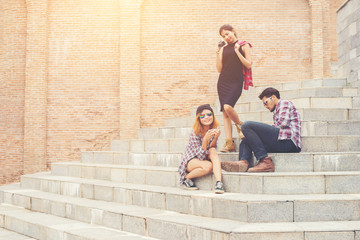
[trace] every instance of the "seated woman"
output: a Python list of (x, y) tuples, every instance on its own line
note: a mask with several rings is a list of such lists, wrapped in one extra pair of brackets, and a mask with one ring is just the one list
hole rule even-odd
[(222, 184), (221, 165), (220, 160), (216, 148), (218, 138), (220, 134), (219, 123), (215, 118), (213, 110), (209, 104), (205, 104), (197, 107), (195, 122), (193, 126), (193, 130), (190, 135), (188, 144), (185, 149), (181, 163), (179, 167), (180, 180), (180, 184), (183, 184), (185, 189), (192, 190), (198, 190), (193, 180), (193, 179), (199, 177), (209, 174), (213, 171), (216, 180), (215, 193), (224, 193), (223, 182)]

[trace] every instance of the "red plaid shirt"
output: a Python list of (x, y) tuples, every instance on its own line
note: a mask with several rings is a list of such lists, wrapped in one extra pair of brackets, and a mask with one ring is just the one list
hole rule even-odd
[(180, 185), (182, 185), (185, 178), (187, 165), (189, 161), (193, 159), (194, 158), (196, 158), (200, 160), (206, 160), (208, 159), (209, 151), (209, 147), (213, 139), (212, 137), (207, 147), (207, 151), (202, 148), (202, 137), (197, 135), (192, 131), (189, 137), (189, 141), (185, 149), (182, 160), (179, 167), (178, 171), (180, 175)]
[[(244, 90), (248, 90), (249, 88), (249, 86), (253, 86), (252, 72), (252, 68), (248, 69), (244, 66), (243, 67), (243, 72), (244, 86)], [(249, 44), (250, 48), (251, 47), (253, 46), (249, 43), (245, 41), (241, 41), (237, 43), (241, 46), (242, 46), (246, 44)]]
[(280, 128), (278, 140), (287, 140), (291, 139), (300, 151), (302, 147), (301, 140), (300, 132), (301, 134), (301, 123), (300, 116), (296, 108), (292, 102), (287, 100), (279, 100), (278, 104), (277, 104), (273, 113), (273, 119), (274, 123), (273, 126)]

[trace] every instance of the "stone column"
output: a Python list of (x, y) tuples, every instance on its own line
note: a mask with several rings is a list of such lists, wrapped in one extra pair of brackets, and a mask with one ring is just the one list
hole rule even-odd
[(48, 21), (48, 4), (47, 0), (26, 0), (27, 10), (27, 26), (26, 49), (25, 85), (25, 98), (24, 121), (24, 173), (31, 173), (39, 171), (43, 171), (47, 168), (46, 153), (47, 117), (47, 73), (48, 39), (47, 27)]
[(120, 0), (120, 81), (120, 138), (125, 139), (136, 138), (138, 129), (140, 128), (141, 98), (140, 92), (141, 80), (140, 65), (141, 23), (141, 8), (142, 0)]
[[(360, 16), (360, 1), (356, 0), (346, 0), (343, 4), (337, 11), (338, 41), (338, 67), (338, 76), (347, 78), (347, 83), (351, 86), (360, 88)], [(360, 107), (360, 100), (358, 100), (358, 104)]]
[(324, 74), (324, 60), (323, 25), (323, 17), (322, 4), (322, 0), (310, 0), (309, 2), (311, 10), (311, 25), (312, 23), (311, 32), (311, 39), (312, 47), (311, 45), (312, 63), (312, 78), (322, 78)]

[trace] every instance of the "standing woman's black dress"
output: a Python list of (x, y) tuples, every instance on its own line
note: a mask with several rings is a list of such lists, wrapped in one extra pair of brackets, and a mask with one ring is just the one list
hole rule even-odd
[(235, 52), (234, 47), (236, 43), (229, 44), (223, 48), (222, 59), (222, 70), (219, 76), (217, 87), (221, 108), (221, 111), (223, 111), (224, 103), (234, 107), (236, 103), (241, 95), (243, 87), (243, 66), (239, 58)]

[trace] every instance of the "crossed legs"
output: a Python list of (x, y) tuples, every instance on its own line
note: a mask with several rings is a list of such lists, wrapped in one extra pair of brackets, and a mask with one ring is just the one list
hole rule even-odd
[(221, 173), (221, 166), (220, 159), (218, 155), (217, 150), (214, 148), (210, 148), (209, 151), (209, 157), (210, 161), (204, 160), (200, 160), (196, 158), (190, 160), (187, 166), (187, 170), (189, 173), (184, 177), (190, 179), (191, 179), (207, 175), (213, 171), (216, 181), (221, 181), (222, 176)]

